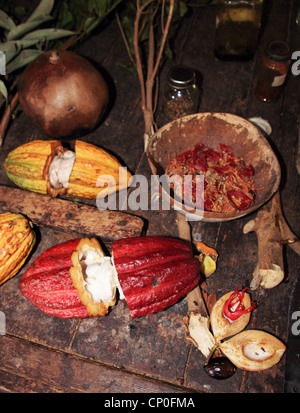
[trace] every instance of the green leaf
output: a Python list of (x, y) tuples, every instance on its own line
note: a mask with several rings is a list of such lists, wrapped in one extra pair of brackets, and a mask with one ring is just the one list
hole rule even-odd
[(39, 4), (35, 10), (27, 20), (27, 22), (29, 22), (36, 19), (38, 17), (42, 16), (46, 17), (46, 16), (50, 15), (54, 5), (54, 0), (41, 0), (40, 4)]
[(37, 42), (34, 38), (33, 40), (25, 40), (9, 41), (4, 43), (0, 43), (0, 51), (4, 52), (5, 54), (6, 60), (6, 64), (12, 60), (21, 50), (32, 46), (33, 45)]
[(33, 61), (38, 56), (44, 52), (39, 50), (33, 49), (25, 49), (27, 50), (22, 50), (19, 55), (8, 64), (6, 68), (7, 73), (10, 73), (23, 67), (27, 65)]
[(106, 0), (95, 0), (96, 8), (98, 16), (101, 17), (105, 16), (106, 13), (110, 2)]
[(122, 0), (114, 0), (116, 1), (108, 0), (89, 0), (88, 3), (88, 9), (89, 13), (96, 13), (97, 16), (102, 19), (110, 13)]
[(95, 26), (96, 23), (97, 25), (98, 20), (96, 16), (92, 16), (92, 17), (87, 18), (84, 24), (84, 31), (85, 33), (89, 33)]
[(6, 86), (2, 80), (0, 80), (0, 92), (3, 96), (5, 98), (6, 104), (8, 100), (8, 94)]
[(7, 30), (10, 30), (15, 27), (15, 23), (14, 22), (6, 13), (1, 10), (0, 11), (0, 27), (1, 27)]
[(16, 6), (14, 7), (14, 11), (18, 17), (23, 19), (24, 18), (26, 17), (26, 8), (24, 6), (20, 5), (21, 6)]
[(94, 12), (95, 10), (95, 0), (88, 0), (87, 5), (88, 11), (90, 14)]
[(188, 11), (188, 7), (186, 5), (184, 1), (180, 1), (179, 4), (179, 11), (180, 17), (181, 17), (185, 16)]
[(7, 40), (14, 40), (19, 38), (25, 34), (31, 31), (41, 24), (52, 19), (52, 17), (48, 15), (44, 16), (40, 15), (40, 16), (35, 17), (35, 19), (30, 21), (28, 21), (17, 26), (10, 30), (7, 36)]
[(26, 40), (25, 41), (34, 39), (37, 41), (41, 41), (45, 40), (48, 41), (70, 36), (78, 34), (75, 32), (62, 29), (48, 28), (50, 29), (42, 29), (34, 31), (30, 33), (29, 33), (22, 38), (22, 41)]
[(123, 0), (115, 0), (109, 8), (107, 9), (106, 14), (106, 15), (108, 14), (120, 4)]
[(74, 20), (75, 20), (72, 14), (69, 9), (68, 5), (66, 1), (64, 1), (61, 5), (58, 11), (58, 14), (56, 18), (57, 26), (58, 27), (66, 29), (72, 28), (76, 25), (74, 25)]

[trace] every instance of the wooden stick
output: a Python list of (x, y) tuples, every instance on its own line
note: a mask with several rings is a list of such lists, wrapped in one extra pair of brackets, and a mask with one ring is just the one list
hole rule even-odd
[(284, 217), (281, 206), (280, 194), (279, 190), (266, 205), (258, 212), (256, 217), (245, 225), (243, 229), (244, 235), (255, 230), (258, 241), (258, 262), (253, 274), (253, 278), (250, 286), (254, 291), (260, 285), (265, 288), (272, 288), (280, 284), (284, 277), (283, 244), (287, 244), (300, 256), (300, 244), (299, 240), (291, 230), (288, 225)]
[[(144, 74), (140, 49), (140, 42), (139, 35), (140, 21), (142, 14), (146, 12), (147, 7), (152, 3), (152, 0), (148, 0), (142, 4), (137, 0), (137, 9), (134, 27), (134, 47), (136, 66), (140, 85), (141, 95), (141, 105), (143, 113), (145, 127), (144, 138), (144, 148), (146, 152), (149, 139), (154, 132), (155, 128), (153, 104), (153, 88), (160, 64), (167, 37), (171, 23), (174, 9), (174, 0), (170, 1), (167, 19), (163, 30), (161, 42), (156, 57), (155, 56), (154, 22), (153, 20), (158, 8), (154, 3), (154, 11), (152, 10), (150, 18), (149, 39), (149, 47), (147, 63), (147, 69), (146, 80)], [(164, 10), (165, 5), (164, 1), (162, 7)]]
[[(209, 320), (209, 316), (200, 286), (198, 285), (187, 294), (188, 308), (188, 312), (187, 316), (183, 318), (183, 323), (186, 329), (185, 340), (195, 345), (202, 354), (207, 358), (215, 344), (215, 340), (209, 329), (210, 322)], [(180, 238), (191, 243), (191, 231), (190, 226), (184, 215), (180, 212), (176, 212), (177, 216), (176, 220)]]
[[(208, 317), (208, 312), (203, 297), (202, 292), (199, 285), (187, 294), (188, 308), (189, 311), (200, 311), (201, 315)], [(192, 243), (191, 236), (191, 229), (189, 223), (184, 215), (180, 212), (176, 212), (176, 221), (179, 233), (179, 237), (184, 240)], [(192, 244), (190, 248), (192, 249)]]
[(0, 124), (0, 147), (2, 146), (6, 130), (10, 120), (13, 112), (18, 103), (19, 97), (18, 92), (16, 92), (16, 93), (9, 104), (8, 104), (6, 108)]

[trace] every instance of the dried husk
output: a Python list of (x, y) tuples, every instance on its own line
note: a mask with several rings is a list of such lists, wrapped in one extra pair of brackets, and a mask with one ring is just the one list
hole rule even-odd
[(195, 345), (201, 352), (205, 357), (208, 357), (212, 349), (216, 343), (215, 339), (209, 329), (209, 319), (201, 314), (199, 311), (191, 311), (187, 316), (183, 318), (183, 323), (186, 329), (185, 340)]

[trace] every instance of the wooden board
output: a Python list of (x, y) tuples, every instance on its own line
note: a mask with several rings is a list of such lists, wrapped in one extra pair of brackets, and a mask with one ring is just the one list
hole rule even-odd
[(118, 211), (103, 210), (99, 210), (95, 207), (62, 199), (54, 198), (23, 190), (4, 186), (0, 186), (0, 212), (6, 212), (8, 211), (22, 214), (29, 218), (33, 223), (50, 227), (56, 230), (80, 234), (90, 237), (97, 236), (109, 240), (113, 240), (128, 237), (140, 236), (143, 233), (144, 221), (139, 217)]
[[(283, 393), (286, 357), (274, 368), (261, 372), (238, 371), (229, 380), (217, 381), (208, 377), (203, 370), (204, 358), (194, 345), (184, 342), (185, 330), (182, 321), (187, 312), (187, 302), (185, 298), (161, 313), (132, 320), (125, 302), (119, 301), (107, 316), (82, 320), (64, 320), (46, 315), (24, 298), (19, 289), (19, 279), (33, 260), (48, 247), (77, 235), (63, 229), (55, 230), (44, 223), (38, 227), (40, 231), (39, 242), (25, 266), (19, 273), (0, 288), (0, 308), (6, 319), (6, 335), (0, 335), (0, 392), (64, 392), (167, 393), (178, 392), (207, 393)], [(299, 237), (299, 177), (295, 163), (298, 138), (299, 96), (299, 77), (291, 76), (279, 101), (273, 104), (264, 104), (255, 97), (254, 89), (263, 50), (267, 42), (276, 38), (286, 39), (296, 51), (299, 46), (300, 34), (294, 23), (300, 0), (268, 2), (262, 33), (255, 58), (247, 62), (222, 62), (213, 57), (215, 7), (194, 7), (172, 41), (174, 48), (173, 61), (166, 60), (160, 80), (162, 87), (169, 67), (173, 64), (185, 64), (195, 68), (200, 75), (202, 92), (199, 111), (204, 112), (214, 111), (232, 113), (245, 117), (261, 116), (270, 122), (273, 132), (268, 139), (278, 158), (282, 169), (281, 191), (284, 215), (293, 230)], [(112, 92), (112, 107), (100, 127), (81, 139), (104, 148), (117, 155), (132, 173), (144, 175), (150, 183), (151, 172), (143, 151), (143, 120), (140, 103), (140, 91), (137, 77), (123, 69), (119, 63), (129, 63), (128, 57), (116, 22), (113, 18), (109, 24), (80, 47), (79, 52), (105, 69)], [(219, 256), (217, 271), (202, 285), (206, 294), (216, 294), (217, 298), (250, 280), (257, 261), (257, 242), (255, 233), (243, 235), (243, 227), (255, 214), (235, 221), (224, 223), (191, 222), (193, 240), (202, 240), (218, 250)], [(285, 251), (286, 281), (272, 290), (257, 289), (251, 297), (259, 303), (247, 328), (262, 329), (286, 341), (291, 324), (290, 301), (300, 269), (299, 257), (288, 247)], [(145, 222), (148, 235), (178, 236), (176, 216), (172, 210), (131, 210), (127, 208), (123, 212), (141, 217)], [(22, 113), (11, 124), (0, 154), (0, 165), (4, 161), (6, 154), (16, 146), (35, 139), (46, 139)], [(11, 185), (4, 171), (0, 168), (0, 185)], [(158, 127), (167, 122), (158, 111)], [(143, 194), (150, 201), (153, 195), (150, 191)], [(6, 203), (2, 196), (0, 201)]]

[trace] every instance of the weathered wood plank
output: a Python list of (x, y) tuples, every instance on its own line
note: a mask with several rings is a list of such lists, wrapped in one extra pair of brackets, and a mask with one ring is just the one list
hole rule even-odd
[[(28, 381), (40, 383), (45, 387), (56, 389), (60, 391), (90, 393), (140, 393), (144, 392), (151, 393), (175, 393), (186, 392), (188, 389), (183, 389), (161, 382), (155, 381), (115, 368), (111, 368), (74, 355), (52, 350), (42, 346), (12, 337), (6, 336), (0, 336), (0, 356), (1, 364), (0, 371), (22, 377)], [(35, 391), (32, 387), (30, 391)]]
[(38, 381), (34, 381), (10, 372), (5, 371), (0, 368), (1, 373), (0, 376), (0, 393), (62, 393), (62, 391), (56, 388), (43, 384)]
[(49, 226), (54, 229), (69, 232), (74, 232), (78, 234), (83, 234), (87, 236), (99, 236), (105, 239), (111, 240), (123, 238), (127, 237), (140, 236), (143, 230), (144, 224), (142, 219), (133, 215), (124, 213), (119, 211), (100, 210), (95, 207), (76, 202), (50, 197), (19, 189), (4, 186), (0, 186), (0, 211), (4, 212), (8, 211), (17, 213), (21, 213), (28, 217), (32, 222), (38, 225), (44, 225)]
[[(254, 373), (238, 371), (232, 378), (221, 382), (208, 378), (203, 370), (204, 357), (194, 346), (184, 343), (184, 330), (180, 320), (187, 312), (186, 298), (162, 313), (131, 321), (125, 303), (119, 302), (107, 317), (82, 320), (62, 320), (45, 315), (22, 296), (18, 288), (19, 274), (0, 288), (0, 310), (6, 314), (8, 335), (1, 338), (0, 388), (10, 391), (114, 392), (175, 392), (179, 391), (230, 392), (282, 392), (285, 358), (276, 367), (265, 372)], [(269, 2), (267, 18), (255, 58), (251, 61), (243, 63), (217, 61), (213, 55), (215, 7), (195, 8), (179, 29), (176, 36), (174, 60), (165, 63), (161, 85), (163, 86), (168, 67), (174, 63), (182, 63), (194, 67), (202, 77), (202, 97), (199, 110), (230, 112), (246, 117), (261, 116), (269, 120), (274, 131), (269, 139), (280, 159), (283, 169), (282, 191), (284, 212), (294, 231), (299, 232), (299, 179), (294, 162), (297, 146), (297, 119), (299, 111), (299, 78), (291, 76), (281, 100), (273, 104), (265, 104), (256, 99), (253, 91), (261, 55), (266, 42), (279, 36), (293, 42), (293, 47), (299, 46), (299, 34), (294, 25), (295, 12), (300, 6), (300, 0)], [(80, 52), (105, 69), (111, 89), (111, 106), (104, 122), (84, 139), (117, 154), (132, 172), (144, 175), (150, 184), (150, 171), (143, 153), (143, 126), (138, 79), (135, 75), (122, 69), (117, 63), (127, 61), (126, 52), (116, 23), (112, 22), (103, 32), (97, 34), (80, 47)], [(256, 262), (257, 247), (255, 234), (242, 235), (243, 225), (253, 217), (249, 216), (237, 221), (219, 224), (199, 222), (191, 223), (194, 240), (201, 239), (219, 251), (218, 270), (208, 279), (204, 288), (206, 292), (221, 295), (250, 279)], [(263, 329), (285, 340), (289, 318), (288, 307), (294, 281), (299, 271), (299, 258), (289, 249), (286, 256), (288, 282), (271, 291), (256, 291), (252, 297), (260, 302), (251, 319), (250, 328)], [(45, 138), (22, 114), (12, 123), (0, 155), (1, 163), (9, 151), (18, 145), (37, 138)], [(129, 207), (126, 212), (146, 218), (148, 234), (178, 236), (174, 211), (130, 211)], [(49, 227), (40, 226), (39, 242), (30, 262), (46, 248), (73, 234), (67, 232), (60, 236)], [(0, 168), (0, 181), (2, 185), (10, 185), (4, 171)], [(158, 127), (166, 121), (159, 117)], [(152, 197), (147, 189), (145, 196)]]

